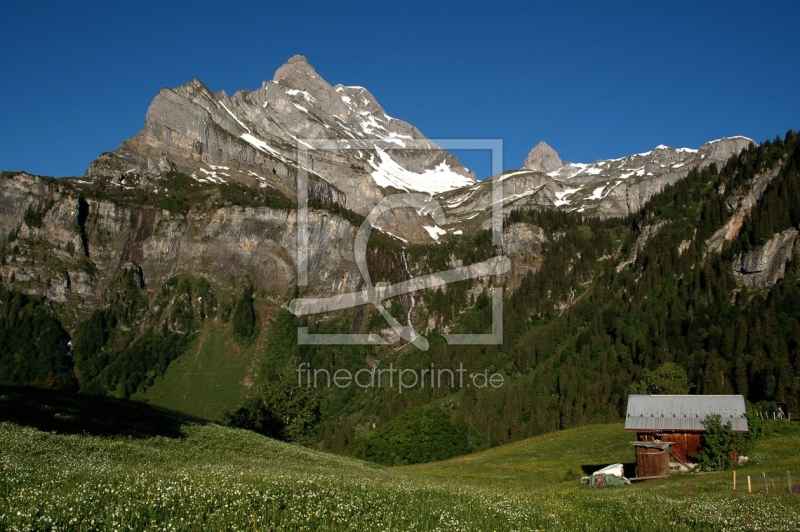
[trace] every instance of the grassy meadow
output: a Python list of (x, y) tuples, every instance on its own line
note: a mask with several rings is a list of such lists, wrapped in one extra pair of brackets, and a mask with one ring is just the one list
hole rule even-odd
[[(282, 443), (246, 431), (227, 428), (153, 406), (100, 397), (64, 394), (0, 387), (0, 530), (549, 530), (639, 530), (797, 530), (800, 519), (800, 499), (788, 493), (785, 474), (788, 468), (800, 482), (800, 423), (768, 422), (766, 434), (746, 466), (738, 467), (739, 491), (731, 490), (731, 472), (677, 476), (661, 481), (594, 490), (578, 482), (584, 471), (607, 463), (633, 461), (630, 437), (617, 425), (590, 426), (546, 435), (449, 461), (392, 469)], [(775, 493), (764, 494), (763, 472), (775, 486)], [(753, 494), (746, 493), (746, 475), (753, 476)]]
[(252, 385), (259, 360), (256, 343), (246, 346), (240, 346), (222, 326), (215, 324), (204, 330), (188, 349), (169, 366), (165, 374), (156, 378), (154, 384), (143, 393), (136, 394), (134, 398), (146, 401), (151, 404), (184, 412), (207, 419), (220, 419), (225, 411), (233, 410), (241, 404), (249, 385)]
[(220, 420), (226, 412), (234, 410), (242, 404), (252, 386), (258, 384), (259, 370), (267, 357), (266, 334), (275, 309), (275, 304), (271, 295), (255, 300), (259, 322), (256, 326), (254, 337), (247, 342), (240, 342), (235, 339), (228, 325), (219, 323), (209, 323), (192, 342), (186, 351), (176, 358), (168, 367), (165, 373), (155, 378), (154, 383), (143, 392), (137, 392), (131, 398), (157, 406), (182, 412), (209, 420)]

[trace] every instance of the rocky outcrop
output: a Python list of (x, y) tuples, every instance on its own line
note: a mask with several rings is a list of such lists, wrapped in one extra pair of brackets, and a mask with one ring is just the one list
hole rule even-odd
[(521, 223), (517, 223), (505, 228), (503, 234), (503, 250), (511, 260), (513, 276), (509, 276), (508, 288), (513, 291), (528, 272), (535, 272), (539, 270), (543, 262), (542, 247), (548, 240), (544, 230), (540, 227)]
[(564, 166), (556, 151), (542, 140), (537, 146), (533, 148), (526, 158), (523, 167), (536, 172), (547, 173), (555, 171)]
[(739, 233), (746, 217), (761, 197), (769, 184), (778, 174), (780, 170), (780, 165), (772, 169), (757, 175), (751, 187), (742, 195), (732, 194), (727, 201), (727, 207), (735, 212), (722, 227), (715, 232), (706, 242), (706, 246), (710, 251), (717, 252), (721, 251), (725, 242), (732, 241)]
[(734, 261), (734, 275), (739, 283), (748, 287), (762, 289), (770, 287), (782, 279), (785, 273), (787, 263), (800, 257), (800, 247), (797, 243), (799, 233), (797, 229), (790, 229), (777, 234), (764, 245), (737, 256)]
[(644, 227), (634, 243), (628, 257), (616, 266), (616, 271), (619, 272), (635, 263), (638, 257), (638, 253), (647, 243), (654, 236), (669, 222), (666, 221), (662, 221), (652, 225)]

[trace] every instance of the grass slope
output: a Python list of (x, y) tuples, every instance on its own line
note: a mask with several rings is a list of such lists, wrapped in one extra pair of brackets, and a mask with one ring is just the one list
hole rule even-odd
[(256, 304), (260, 325), (256, 328), (255, 337), (242, 345), (234, 337), (229, 324), (209, 323), (187, 350), (171, 363), (164, 375), (156, 378), (154, 384), (143, 393), (132, 397), (158, 406), (175, 410), (210, 420), (219, 420), (226, 411), (233, 410), (241, 405), (251, 387), (257, 383), (258, 371), (268, 355), (265, 348), (265, 338), (273, 308), (258, 300)]
[[(593, 490), (574, 480), (565, 481), (566, 469), (614, 461), (628, 461), (633, 455), (618, 425), (590, 427), (557, 433), (437, 464), (391, 469), (284, 444), (245, 431), (230, 429), (149, 406), (97, 397), (60, 395), (17, 388), (0, 388), (0, 530), (589, 530), (796, 530), (800, 512), (797, 495), (734, 492), (729, 489), (730, 473), (684, 476), (650, 484)], [(773, 423), (754, 457), (754, 462), (741, 470), (740, 475), (766, 473), (778, 483), (781, 472), (791, 468), (800, 478), (800, 424)], [(150, 421), (155, 417), (167, 430), (154, 432)], [(102, 423), (97, 419), (115, 411), (120, 414)]]
[(157, 378), (152, 386), (134, 399), (143, 399), (152, 404), (184, 412), (207, 419), (219, 419), (224, 411), (233, 409), (241, 404), (247, 389), (244, 383), (249, 371), (257, 361), (255, 346), (241, 347), (224, 328), (215, 324), (207, 328), (188, 350), (171, 363), (164, 375)]
[(580, 477), (612, 463), (632, 464), (635, 460), (633, 448), (629, 442), (635, 440), (635, 435), (623, 432), (623, 424), (608, 424), (582, 427), (548, 434), (445, 461), (402, 467), (396, 470), (410, 475), (456, 480), (484, 485), (509, 484), (523, 488), (533, 488), (553, 485), (565, 481), (578, 481)]

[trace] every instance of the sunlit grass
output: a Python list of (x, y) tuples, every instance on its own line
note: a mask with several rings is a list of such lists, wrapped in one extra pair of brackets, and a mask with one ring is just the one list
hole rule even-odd
[[(191, 422), (182, 426), (182, 437), (112, 437), (57, 434), (0, 422), (0, 530), (565, 530), (797, 530), (800, 519), (799, 497), (786, 494), (785, 469), (800, 473), (799, 425), (775, 424), (753, 454), (755, 462), (738, 470), (740, 479), (749, 474), (760, 480), (764, 471), (782, 494), (764, 494), (763, 490), (748, 495), (741, 482), (737, 493), (730, 489), (731, 472), (706, 475), (686, 475), (654, 483), (593, 490), (578, 482), (582, 465), (632, 461), (633, 452), (620, 425), (595, 426), (557, 433), (441, 463), (391, 469), (284, 444), (245, 431)], [(783, 486), (777, 485), (782, 471)]]

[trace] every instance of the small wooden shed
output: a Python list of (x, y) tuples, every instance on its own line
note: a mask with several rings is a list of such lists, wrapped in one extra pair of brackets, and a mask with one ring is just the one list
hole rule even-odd
[[(624, 431), (637, 433), (637, 442), (660, 443), (671, 443), (665, 451), (669, 458), (669, 470), (674, 471), (690, 468), (695, 464), (694, 456), (701, 448), (703, 434), (706, 430), (705, 421), (709, 415), (720, 415), (723, 426), (730, 421), (733, 432), (748, 432), (744, 397), (739, 395), (629, 395)], [(648, 462), (656, 459), (646, 455), (657, 454), (662, 451), (642, 451), (641, 457), (649, 463), (643, 467), (650, 471), (653, 466)], [(640, 451), (637, 447), (637, 467), (642, 468), (639, 462)], [(640, 471), (638, 476), (656, 476), (645, 475)]]

